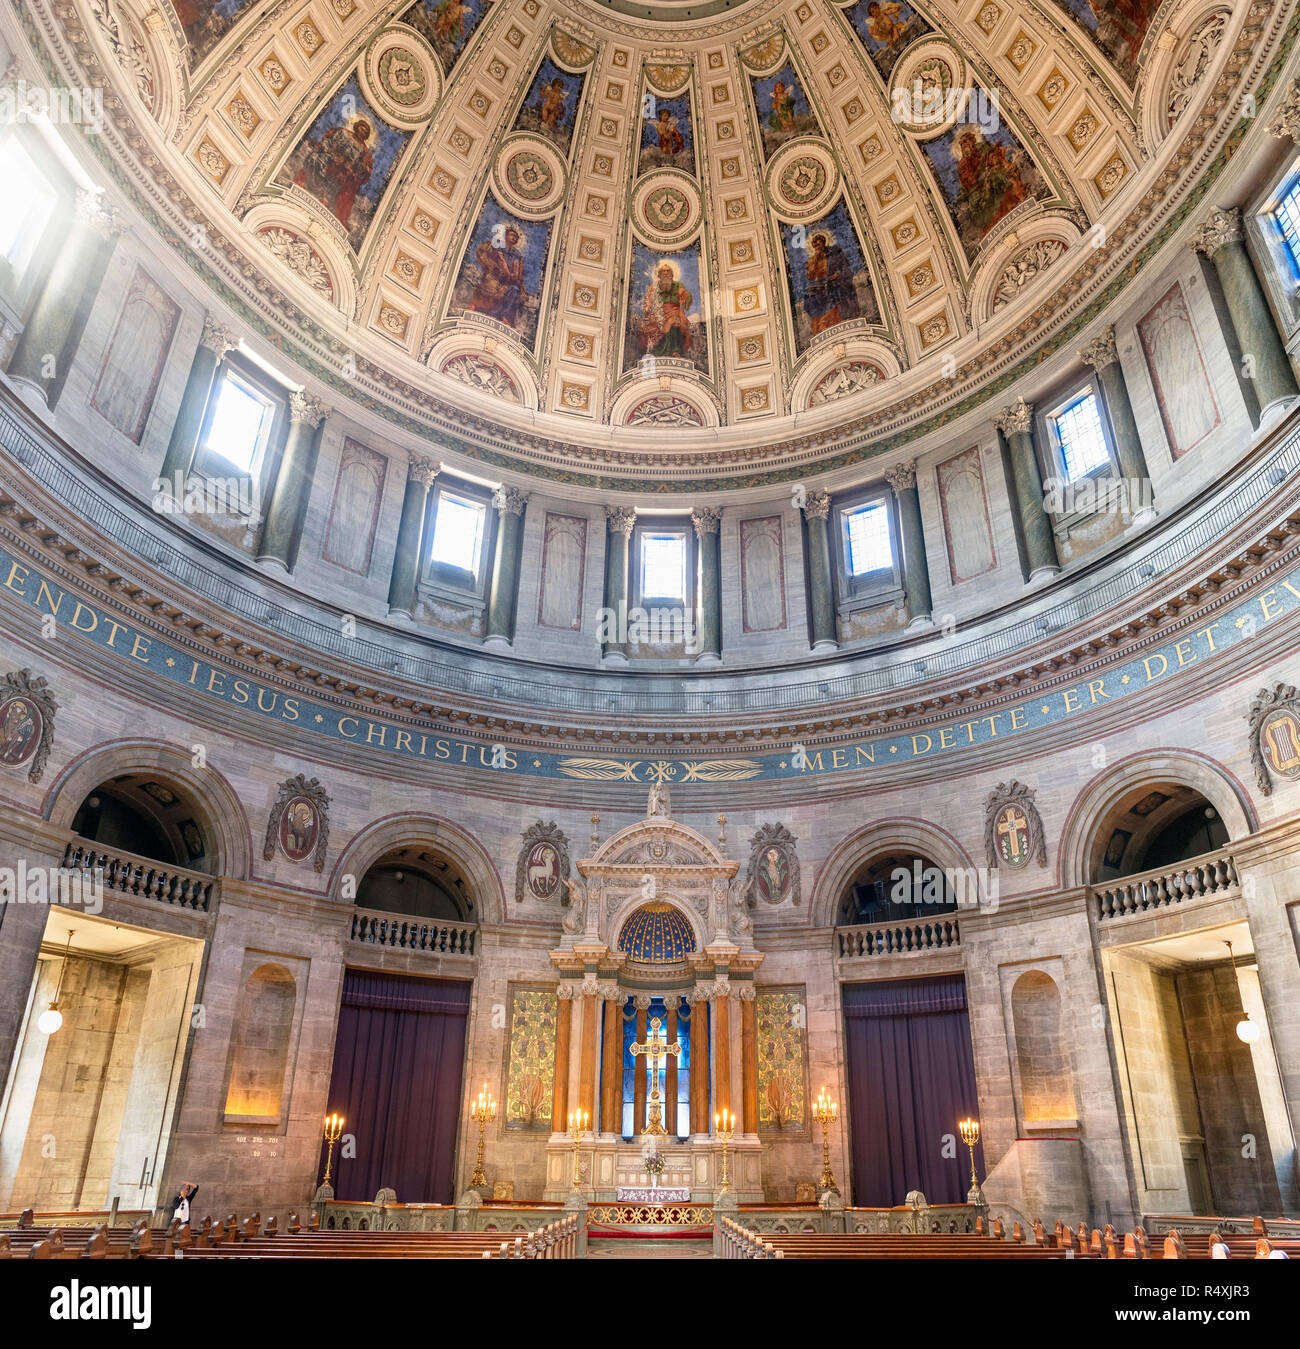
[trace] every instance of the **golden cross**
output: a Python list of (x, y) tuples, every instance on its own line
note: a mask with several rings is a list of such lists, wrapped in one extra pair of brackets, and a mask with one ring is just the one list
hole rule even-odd
[(668, 1055), (681, 1056), (682, 1050), (680, 1042), (666, 1043), (662, 1022), (658, 1017), (651, 1020), (647, 1042), (643, 1044), (633, 1043), (629, 1051), (635, 1056), (646, 1055), (650, 1061), (651, 1083), (647, 1105), (647, 1122), (643, 1136), (663, 1136), (666, 1132), (662, 1125), (662, 1098), (658, 1088), (660, 1062)]
[(1021, 852), (1019, 833), (1027, 824), (1025, 816), (1013, 807), (1008, 813), (1007, 818), (999, 822), (997, 829), (998, 833), (1007, 837), (1008, 841), (1010, 858), (1014, 860), (1020, 856)]

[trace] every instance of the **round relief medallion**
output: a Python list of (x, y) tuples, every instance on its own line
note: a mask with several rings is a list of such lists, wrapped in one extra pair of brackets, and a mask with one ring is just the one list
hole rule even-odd
[(21, 695), (14, 695), (0, 704), (0, 763), (7, 767), (18, 767), (26, 764), (33, 758), (39, 748), (44, 724), (44, 720), (40, 709), (33, 700)]
[(286, 805), (280, 819), (279, 830), (279, 840), (281, 848), (287, 858), (295, 862), (305, 860), (314, 851), (319, 833), (319, 816), (315, 803), (303, 796), (294, 796)]
[(396, 25), (377, 34), (367, 49), (360, 73), (362, 94), (387, 118), (405, 128), (425, 124), (439, 97), (442, 85), (439, 63), (420, 34), (402, 25)]
[(767, 170), (766, 182), (769, 198), (778, 216), (792, 223), (822, 214), (830, 206), (839, 189), (839, 175), (829, 148), (820, 141), (802, 138), (787, 143), (774, 157)]
[(979, 104), (984, 92), (972, 88), (966, 77), (965, 61), (944, 39), (932, 38), (915, 44), (897, 64), (890, 85), (890, 110), (893, 120), (904, 129), (928, 138), (949, 129), (965, 116), (969, 106), (973, 121), (983, 111)]
[(511, 207), (526, 216), (540, 216), (552, 210), (563, 196), (566, 182), (565, 168), (556, 151), (540, 137), (525, 133), (510, 138), (502, 147), (497, 157), (494, 175), (500, 194)]
[(696, 234), (702, 220), (702, 204), (698, 188), (692, 179), (677, 171), (665, 170), (647, 175), (636, 188), (633, 199), (633, 218), (640, 232), (651, 242), (662, 245), (680, 244)]

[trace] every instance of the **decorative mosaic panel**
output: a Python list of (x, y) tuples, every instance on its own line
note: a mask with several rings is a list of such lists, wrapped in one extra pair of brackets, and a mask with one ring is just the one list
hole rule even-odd
[(505, 1120), (505, 1128), (550, 1132), (551, 1123), (559, 1001), (556, 991), (524, 987), (511, 987), (511, 1000)]
[(798, 1130), (807, 1124), (806, 1057), (806, 991), (804, 986), (758, 989), (755, 999), (759, 1128), (763, 1131)]

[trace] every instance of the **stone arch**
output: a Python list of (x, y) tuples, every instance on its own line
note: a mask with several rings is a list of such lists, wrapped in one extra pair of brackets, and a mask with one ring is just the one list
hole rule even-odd
[(460, 868), (472, 886), (477, 903), (475, 918), (481, 925), (504, 922), (506, 912), (505, 891), (498, 871), (490, 856), (475, 839), (459, 826), (434, 814), (413, 813), (386, 817), (372, 823), (351, 839), (341, 853), (330, 876), (329, 891), (332, 898), (341, 899), (342, 877), (350, 874), (359, 879), (377, 861), (397, 848), (411, 844), (421, 844), (446, 853)]
[(928, 858), (942, 869), (973, 870), (973, 863), (955, 837), (939, 827), (917, 819), (891, 818), (875, 822), (847, 836), (835, 847), (822, 865), (814, 882), (810, 906), (812, 926), (817, 927), (833, 927), (840, 898), (854, 877), (873, 857), (886, 850), (908, 849)]
[(224, 775), (216, 767), (195, 768), (189, 755), (169, 744), (142, 740), (120, 740), (95, 747), (69, 762), (51, 784), (44, 806), (44, 818), (56, 826), (69, 830), (80, 805), (97, 786), (128, 773), (151, 773), (182, 792), (194, 806), (199, 822), (216, 846), (213, 874), (239, 880), (249, 879), (252, 867), (252, 841), (248, 819), (240, 798)]
[(1226, 767), (1205, 754), (1177, 747), (1139, 752), (1104, 769), (1091, 780), (1076, 797), (1062, 828), (1058, 854), (1061, 886), (1068, 889), (1085, 885), (1093, 879), (1090, 861), (1099, 845), (1098, 836), (1109, 813), (1120, 799), (1143, 788), (1158, 789), (1161, 784), (1173, 784), (1196, 791), (1216, 809), (1226, 828), (1230, 840), (1235, 841), (1257, 830), (1258, 818), (1245, 787)]

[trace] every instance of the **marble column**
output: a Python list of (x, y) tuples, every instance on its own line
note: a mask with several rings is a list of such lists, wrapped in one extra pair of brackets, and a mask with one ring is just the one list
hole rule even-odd
[(1242, 213), (1238, 206), (1225, 210), (1215, 209), (1189, 242), (1192, 248), (1210, 258), (1217, 274), (1243, 364), (1242, 372), (1254, 389), (1259, 409), (1252, 409), (1252, 418), (1257, 427), (1278, 401), (1293, 398), (1300, 390), (1256, 271), (1245, 246)]
[[(634, 1137), (639, 1136), (645, 1128), (648, 1091), (647, 1068), (647, 1056), (639, 1055), (634, 1057), (634, 1107), (632, 1133)], [(638, 994), (635, 998), (635, 1044), (646, 1044), (650, 996)]]
[(932, 599), (918, 490), (916, 484), (916, 462), (911, 460), (888, 469), (884, 475), (897, 501), (902, 542), (905, 597), (908, 627), (931, 623)]
[(1001, 410), (994, 419), (995, 426), (1005, 434), (1010, 454), (1013, 496), (1019, 519), (1031, 584), (1059, 571), (1060, 565), (1052, 524), (1045, 508), (1042, 481), (1033, 441), (1033, 408), (1020, 396), (1015, 403)]
[(810, 592), (809, 598), (812, 624), (812, 651), (827, 652), (838, 648), (833, 590), (831, 554), (828, 531), (831, 497), (827, 491), (809, 491), (803, 508), (807, 531)]
[(305, 391), (295, 391), (290, 396), (290, 426), (265, 519), (258, 559), (290, 573), (295, 564), (312, 487), (326, 409), (320, 401)]
[(691, 518), (697, 540), (698, 568), (696, 619), (696, 664), (715, 664), (720, 662), (721, 637), (720, 525), (721, 510), (710, 507), (692, 509)]
[(692, 1134), (703, 1135), (709, 1133), (709, 1067), (710, 1057), (708, 1015), (708, 1000), (700, 989), (696, 989), (689, 997), (691, 1008), (690, 1122)]
[(8, 374), (16, 382), (33, 390), (51, 409), (57, 404), (122, 226), (117, 211), (105, 205), (99, 193), (78, 190), (74, 218), (57, 251), (49, 273), (41, 287), (8, 366)]
[(562, 982), (558, 990), (558, 1003), (552, 1117), (552, 1132), (561, 1133), (567, 1129), (568, 1093), (572, 1012), (572, 991)]
[(498, 513), (497, 540), (490, 591), (485, 645), (508, 648), (512, 644), (517, 602), (523, 512), (527, 497), (513, 487), (505, 486), (494, 492), (493, 503)]
[(225, 355), (238, 346), (238, 338), (231, 330), (213, 321), (210, 316), (205, 318), (199, 344), (193, 358), (185, 389), (172, 429), (160, 476), (174, 486), (176, 473), (188, 474), (193, 464), (205, 414), (217, 372)]
[(412, 618), (414, 611), (427, 509), (428, 495), (441, 466), (425, 458), (413, 455), (408, 466), (408, 475), (391, 574), (389, 597), (389, 613)]
[(598, 1034), (597, 997), (595, 993), (584, 993), (582, 1004), (581, 1037), (581, 1060), (578, 1108), (586, 1111), (589, 1117), (589, 1127), (595, 1129), (598, 1125), (595, 1091)]
[(629, 586), (629, 556), (630, 538), (636, 523), (636, 511), (629, 507), (607, 507), (607, 543), (605, 605), (612, 622), (601, 652), (608, 664), (627, 664), (627, 617)]
[(716, 989), (712, 1005), (714, 1026), (713, 1047), (713, 1078), (714, 1114), (732, 1108), (731, 1084), (730, 990), (726, 984), (720, 984)]
[[(668, 1054), (665, 1061), (664, 1111), (664, 1128), (670, 1138), (677, 1138), (678, 1098), (678, 1061), (676, 1056)], [(667, 1011), (665, 1043), (671, 1045), (677, 1041), (678, 1014), (675, 1005), (670, 1005)]]
[(747, 1134), (756, 1134), (758, 1130), (758, 1101), (757, 1082), (755, 990), (752, 984), (740, 990), (740, 1004), (742, 1055), (742, 1107), (740, 1130)]
[(1115, 331), (1113, 323), (1078, 353), (1082, 362), (1096, 370), (1115, 441), (1115, 447), (1121, 473), (1128, 484), (1128, 505), (1135, 523), (1143, 524), (1155, 517), (1149, 473), (1115, 339)]
[(623, 1046), (623, 1010), (624, 995), (619, 988), (605, 992), (601, 1082), (601, 1109), (599, 1127), (601, 1132), (616, 1134), (621, 1133)]

